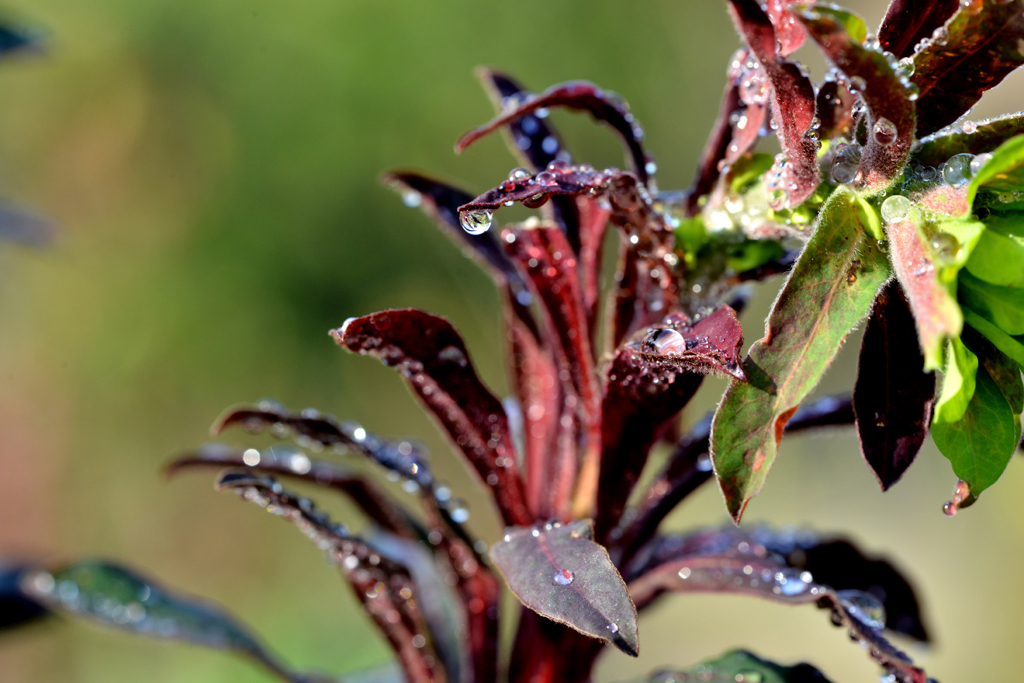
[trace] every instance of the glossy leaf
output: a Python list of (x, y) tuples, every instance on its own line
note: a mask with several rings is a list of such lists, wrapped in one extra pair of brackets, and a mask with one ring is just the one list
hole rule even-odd
[(832, 63), (845, 74), (851, 84), (858, 83), (859, 94), (867, 106), (867, 122), (868, 140), (862, 151), (860, 167), (866, 190), (877, 191), (889, 186), (901, 172), (915, 135), (915, 107), (906, 88), (882, 54), (867, 48), (848, 34), (836, 16), (830, 16), (829, 6), (815, 5), (799, 14), (809, 33)]
[[(643, 130), (629, 111), (628, 105), (616, 95), (585, 81), (575, 81), (553, 86), (538, 95), (528, 96), (488, 123), (464, 134), (456, 144), (456, 152), (460, 152), (477, 140), (511, 121), (550, 107), (565, 107), (589, 112), (596, 120), (606, 123), (618, 133), (627, 150), (632, 169), (642, 183), (647, 184), (649, 172), (647, 166), (648, 160), (641, 144), (644, 136)], [(556, 149), (557, 139), (550, 145)]]
[(1016, 337), (1009, 335), (979, 314), (968, 308), (964, 308), (963, 311), (966, 323), (986, 337), (990, 341), (1003, 353), (1015, 361), (1020, 367), (1024, 369), (1024, 334)]
[(1006, 141), (1024, 132), (1024, 115), (1017, 113), (983, 121), (973, 122), (971, 132), (964, 131), (964, 126), (957, 126), (941, 130), (919, 140), (912, 152), (910, 159), (910, 163), (941, 168), (953, 155), (966, 153), (974, 155), (993, 152)]
[(351, 351), (375, 356), (387, 365), (396, 367), (407, 379), (410, 386), (491, 490), (502, 517), (507, 523), (523, 523), (532, 519), (527, 508), (522, 482), (516, 469), (516, 457), (506, 415), (500, 401), (481, 383), (469, 361), (464, 342), (448, 321), (415, 309), (397, 309), (348, 320), (342, 327), (330, 332), (336, 342)]
[(705, 661), (685, 671), (665, 670), (654, 672), (641, 679), (643, 683), (685, 683), (691, 681), (705, 683), (743, 683), (747, 681), (761, 683), (829, 683), (824, 675), (810, 664), (802, 663), (791, 666), (782, 666), (761, 658), (751, 652), (743, 650), (733, 650), (714, 659)]
[(773, 306), (767, 322), (765, 337), (752, 346), (743, 367), (748, 383), (733, 382), (726, 391), (712, 427), (712, 459), (730, 514), (738, 521), (747, 503), (762, 487), (775, 456), (785, 425), (806, 395), (813, 389), (851, 330), (866, 317), (879, 289), (889, 279), (889, 265), (872, 237), (865, 232), (852, 193), (842, 188), (835, 191), (819, 214), (817, 226)]
[(914, 55), (915, 70), (910, 79), (919, 88), (917, 134), (923, 137), (953, 122), (972, 107), (984, 93), (999, 84), (1005, 76), (1024, 63), (1024, 54), (1018, 48), (1018, 41), (1024, 38), (1024, 2), (1017, 0), (1006, 2), (993, 2), (985, 0), (964, 0), (956, 12), (943, 26), (936, 29), (926, 47)]
[(783, 205), (788, 208), (800, 205), (814, 192), (821, 180), (816, 154), (819, 146), (812, 127), (815, 117), (815, 91), (811, 82), (795, 64), (785, 61), (776, 50), (780, 42), (770, 18), (755, 0), (730, 0), (729, 10), (738, 31), (764, 70), (770, 85), (769, 89), (774, 121), (777, 125), (777, 134), (787, 162), (784, 166), (778, 165), (780, 171), (779, 186), (785, 194)]
[(412, 515), (388, 496), (371, 480), (330, 461), (309, 458), (305, 453), (279, 446), (261, 450), (251, 449), (242, 450), (216, 443), (209, 443), (178, 457), (165, 468), (165, 473), (170, 476), (199, 467), (230, 468), (246, 468), (256, 473), (284, 476), (335, 489), (349, 497), (374, 524), (392, 533), (409, 538), (423, 538), (426, 533)]
[(852, 138), (855, 121), (853, 110), (857, 98), (844, 83), (831, 79), (822, 83), (816, 96), (816, 111), (821, 123), (819, 134), (822, 139), (830, 140), (837, 137)]
[(180, 595), (121, 565), (95, 560), (85, 560), (61, 566), (50, 571), (38, 570), (29, 572), (21, 577), (20, 585), (25, 594), (54, 611), (96, 622), (112, 628), (162, 639), (180, 641), (202, 646), (234, 652), (254, 661), (282, 680), (296, 682), (316, 679), (291, 672), (252, 634), (223, 609), (211, 603)]
[(985, 227), (965, 266), (966, 270), (978, 280), (995, 285), (1024, 289), (1024, 214), (1014, 213), (1008, 215), (990, 214), (985, 222)]
[(229, 470), (219, 476), (217, 490), (230, 491), (297, 526), (325, 555), (347, 579), (356, 597), (395, 651), (409, 683), (429, 683), (442, 676), (433, 647), (426, 644), (427, 631), (415, 597), (413, 582), (407, 568), (384, 557), (364, 540), (351, 534), (345, 527), (333, 523), (309, 501), (285, 490), (272, 478), (265, 476), (253, 476), (250, 472)]
[(914, 48), (922, 39), (929, 38), (936, 28), (943, 25), (959, 7), (959, 0), (891, 0), (878, 31), (877, 38), (882, 48), (898, 58), (911, 57), (914, 53)]
[(993, 347), (976, 338), (971, 349), (977, 353), (978, 363), (975, 388), (962, 416), (956, 421), (939, 420), (938, 410), (931, 432), (933, 439), (941, 452), (950, 460), (955, 474), (968, 484), (970, 496), (976, 497), (1000, 477), (1021, 440), (1020, 416), (1024, 405), (1024, 397), (1019, 366)]
[(1003, 287), (986, 282), (968, 272), (961, 274), (959, 283), (958, 296), (963, 303), (1009, 334), (1014, 335), (1024, 334), (1024, 288)]
[(978, 360), (975, 354), (968, 349), (958, 337), (948, 341), (942, 391), (936, 406), (934, 423), (954, 423), (962, 418), (975, 391)]
[(857, 429), (862, 453), (884, 491), (896, 483), (914, 461), (927, 434), (935, 392), (935, 376), (933, 372), (926, 372), (917, 337), (914, 319), (898, 282), (892, 280), (878, 297), (865, 331), (860, 353), (857, 382), (854, 393), (854, 407), (857, 417)]
[(588, 520), (579, 520), (563, 525), (557, 524), (538, 527), (507, 529), (504, 539), (493, 546), (490, 552), (491, 559), (505, 578), (512, 592), (531, 610), (592, 637), (612, 643), (625, 653), (637, 657), (639, 649), (635, 608), (626, 590), (626, 586), (604, 548), (593, 541), (593, 523)]
[(49, 610), (39, 602), (28, 597), (20, 587), (21, 580), (25, 574), (36, 569), (32, 566), (21, 564), (0, 564), (0, 631), (16, 627), (42, 619), (50, 614)]

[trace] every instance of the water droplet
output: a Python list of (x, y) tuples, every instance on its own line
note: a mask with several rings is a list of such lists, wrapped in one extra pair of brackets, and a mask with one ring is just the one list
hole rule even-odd
[(312, 464), (309, 457), (302, 453), (297, 453), (292, 455), (289, 461), (289, 466), (292, 471), (298, 474), (307, 474), (311, 469)]
[(896, 125), (891, 121), (881, 116), (875, 123), (873, 127), (873, 135), (876, 142), (882, 145), (888, 145), (892, 143), (896, 140), (898, 133)]
[(713, 466), (712, 461), (710, 457), (706, 452), (697, 457), (696, 466), (697, 470), (703, 472), (707, 472), (712, 470)]
[(968, 120), (963, 123), (961, 127), (963, 133), (968, 134), (974, 134), (977, 130), (977, 123)]
[(531, 176), (531, 172), (526, 169), (521, 167), (518, 167), (511, 170), (507, 179), (513, 182), (527, 178)]
[(473, 210), (460, 213), (460, 223), (463, 229), (468, 233), (474, 235), (478, 235), (484, 233), (491, 227), (492, 221), (492, 212), (488, 210), (485, 209), (481, 210)]
[(877, 241), (877, 248), (884, 253), (888, 253), (889, 249), (889, 244), (887, 240), (883, 239)]
[(536, 176), (535, 181), (541, 185), (548, 186), (557, 185), (557, 180), (555, 174), (549, 171), (543, 171)]
[(912, 203), (907, 197), (900, 195), (892, 195), (884, 200), (881, 207), (881, 215), (883, 220), (887, 223), (897, 222), (906, 218), (912, 207)]
[(684, 580), (688, 579), (691, 575), (691, 569), (688, 567), (684, 567), (679, 570), (678, 574), (680, 578)]
[(972, 177), (978, 175), (983, 166), (989, 162), (992, 157), (992, 153), (983, 153), (974, 157), (971, 161), (969, 167)]
[(856, 94), (862, 92), (866, 89), (866, 81), (861, 76), (854, 76), (849, 79), (849, 89), (851, 93)]
[(836, 592), (842, 604), (852, 616), (873, 629), (880, 630), (885, 627), (886, 616), (884, 606), (878, 598), (867, 592), (856, 590), (841, 590)]
[(618, 632), (619, 628), (617, 624), (613, 623), (609, 623), (607, 627), (608, 630), (613, 634)]
[(660, 355), (679, 354), (683, 353), (686, 349), (686, 344), (685, 340), (681, 334), (675, 330), (667, 328), (653, 330), (647, 334), (642, 343), (642, 350), (647, 353), (651, 353)]
[(905, 78), (908, 78), (914, 74), (915, 68), (913, 57), (905, 57), (897, 62), (897, 76)]
[(954, 488), (953, 499), (944, 504), (943, 510), (946, 515), (951, 517), (957, 514), (960, 506), (970, 495), (969, 485), (964, 480), (958, 480)]
[(417, 192), (410, 190), (402, 193), (402, 201), (407, 207), (414, 208), (420, 206), (422, 202), (422, 196)]
[(970, 168), (971, 162), (975, 159), (973, 155), (964, 153), (955, 155), (949, 159), (943, 167), (942, 172), (942, 176), (945, 182), (953, 187), (960, 187), (967, 183), (972, 177)]
[(558, 571), (553, 575), (553, 582), (561, 586), (567, 586), (573, 583), (574, 579), (573, 573), (566, 569)]
[(248, 466), (255, 466), (259, 464), (261, 459), (261, 453), (256, 449), (251, 448), (244, 450), (242, 458), (243, 462)]
[(734, 677), (735, 683), (761, 683), (763, 679), (761, 672), (750, 670), (746, 670), (737, 673)]
[(931, 245), (941, 259), (950, 262), (955, 260), (958, 256), (960, 252), (960, 243), (954, 235), (944, 232), (939, 232), (932, 236)]
[(833, 180), (837, 183), (843, 184), (852, 182), (856, 177), (859, 168), (861, 156), (861, 150), (859, 146), (855, 145), (847, 145), (840, 148), (836, 153), (831, 164), (830, 170)]

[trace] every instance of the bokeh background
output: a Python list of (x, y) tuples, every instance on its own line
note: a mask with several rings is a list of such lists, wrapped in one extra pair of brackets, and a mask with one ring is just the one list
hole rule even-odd
[[(628, 98), (658, 159), (662, 188), (686, 186), (718, 104), (727, 58), (738, 45), (721, 1), (446, 3), (346, 0), (6, 0), (1, 15), (46, 32), (46, 53), (0, 63), (0, 196), (47, 213), (61, 225), (56, 242), (41, 250), (0, 244), (0, 557), (56, 560), (86, 555), (122, 559), (170, 584), (218, 600), (242, 617), (295, 666), (343, 673), (384, 663), (389, 653), (336, 574), (296, 530), (231, 496), (216, 494), (202, 473), (165, 482), (159, 469), (172, 455), (208, 439), (207, 427), (227, 405), (272, 396), (295, 408), (314, 406), (388, 435), (417, 435), (433, 449), (435, 467), (471, 503), (473, 530), (492, 541), (500, 531), (487, 506), (397, 377), (372, 359), (347, 356), (325, 334), (348, 317), (388, 307), (418, 306), (450, 317), (464, 334), (482, 376), (499, 392), (505, 391), (497, 299), (487, 279), (420, 215), (375, 181), (380, 172), (397, 166), (429, 169), (478, 191), (494, 186), (515, 164), (496, 135), (456, 158), (451, 151), (455, 137), (493, 114), (471, 72), (480, 63), (506, 68), (537, 90), (566, 79), (587, 78)], [(947, 463), (929, 443), (905, 479), (883, 497), (849, 433), (788, 439), (764, 493), (751, 505), (746, 520), (836, 531), (896, 560), (917, 582), (936, 644), (915, 653), (940, 680), (1006, 680), (1023, 666), (1024, 528), (1024, 462), (1018, 460), (976, 506), (949, 520), (939, 511), (955, 482)], [(669, 598), (641, 621), (643, 653), (638, 662), (612, 651), (600, 662), (598, 681), (625, 679), (666, 664), (684, 666), (738, 645), (784, 662), (811, 660), (839, 683), (876, 680), (877, 667), (817, 610), (711, 595)], [(88, 625), (56, 620), (0, 637), (0, 679), (6, 682), (268, 682), (262, 671), (219, 653), (128, 636)], [(577, 157), (598, 166), (623, 164), (614, 136), (582, 115), (552, 114)], [(720, 494), (710, 485), (672, 515), (675, 527), (725, 522)], [(979, 105), (977, 118), (1023, 107), (1020, 74)], [(856, 374), (853, 342), (827, 377), (822, 393), (850, 388)], [(745, 317), (748, 342), (756, 339), (775, 281)], [(711, 378), (688, 419), (713, 406), (724, 385)], [(851, 3), (874, 24), (885, 10), (882, 0)], [(320, 494), (328, 510), (360, 526), (356, 513)]]

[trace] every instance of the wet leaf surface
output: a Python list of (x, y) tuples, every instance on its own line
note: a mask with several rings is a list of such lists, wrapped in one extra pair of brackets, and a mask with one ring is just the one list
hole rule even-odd
[(375, 524), (392, 533), (409, 538), (423, 538), (427, 534), (412, 515), (386, 494), (371, 480), (334, 462), (310, 458), (303, 452), (278, 446), (262, 450), (250, 449), (243, 450), (217, 443), (209, 443), (178, 457), (164, 469), (168, 477), (193, 468), (245, 468), (255, 473), (289, 477), (337, 490), (345, 494)]
[(813, 389), (853, 327), (868, 315), (875, 296), (890, 275), (887, 259), (863, 227), (852, 194), (840, 187), (822, 208), (815, 231), (792, 271), (769, 316), (764, 339), (754, 343), (743, 366), (748, 382), (733, 382), (726, 391), (712, 427), (712, 459), (731, 515), (738, 522), (748, 501), (761, 489), (775, 456), (785, 425), (806, 395)]
[(815, 93), (813, 85), (796, 64), (785, 61), (777, 51), (780, 41), (770, 18), (755, 0), (730, 0), (729, 10), (737, 29), (756, 58), (760, 63), (770, 84), (769, 90), (774, 120), (777, 124), (777, 135), (787, 161), (785, 165), (776, 164), (780, 174), (778, 185), (785, 196), (781, 204), (788, 208), (798, 206), (812, 194), (820, 182), (820, 173), (816, 156), (819, 143), (812, 127), (815, 117)]
[(639, 680), (645, 683), (687, 683), (692, 682), (715, 683), (829, 683), (823, 674), (810, 664), (802, 663), (791, 666), (782, 666), (759, 657), (751, 652), (743, 650), (734, 650), (714, 659), (705, 661), (687, 670), (663, 670), (654, 672)]
[(138, 573), (123, 566), (98, 560), (83, 560), (49, 570), (28, 571), (21, 577), (20, 585), (25, 594), (56, 612), (85, 619), (113, 628), (157, 638), (185, 642), (206, 647), (230, 651), (251, 659), (282, 680), (294, 682), (327, 680), (314, 676), (310, 677), (289, 671), (258, 639), (222, 608), (209, 602), (181, 595)]
[(891, 0), (878, 31), (877, 38), (882, 48), (898, 58), (913, 57), (915, 47), (922, 39), (929, 38), (936, 28), (944, 24), (959, 7), (959, 0)]
[(914, 461), (927, 434), (935, 395), (935, 374), (924, 370), (924, 361), (917, 338), (914, 318), (898, 283), (892, 280), (878, 297), (865, 331), (859, 357), (858, 376), (854, 394), (854, 406), (857, 416), (857, 428), (862, 453), (884, 491), (896, 483)]
[(552, 620), (566, 625), (585, 634), (611, 643), (627, 654), (637, 656), (639, 648), (635, 607), (630, 599), (623, 581), (604, 548), (593, 541), (593, 523), (588, 520), (578, 520), (565, 525), (507, 529), (504, 539), (492, 547), (490, 556), (515, 595), (530, 609)]
[(1016, 136), (1024, 133), (1024, 115), (1017, 113), (997, 118), (973, 123), (973, 132), (965, 132), (962, 126), (944, 129), (921, 139), (915, 146), (910, 157), (910, 163), (941, 168), (953, 155), (965, 153), (975, 155), (994, 152), (1003, 143)]
[(351, 351), (375, 356), (387, 365), (396, 367), (491, 491), (503, 519), (509, 524), (528, 523), (532, 518), (526, 505), (522, 481), (516, 469), (516, 456), (506, 414), (500, 402), (481, 382), (470, 364), (464, 342), (447, 320), (415, 309), (397, 309), (348, 320), (342, 327), (330, 333), (336, 342)]
[(11, 628), (18, 627), (37, 621), (49, 615), (50, 611), (39, 602), (30, 598), (22, 591), (20, 584), (23, 577), (26, 573), (36, 570), (36, 567), (23, 564), (14, 564), (2, 563), (0, 567), (0, 631)]
[[(606, 123), (618, 133), (627, 151), (632, 170), (644, 185), (648, 183), (648, 159), (641, 144), (644, 136), (643, 130), (629, 111), (628, 105), (615, 94), (604, 90), (593, 84), (585, 81), (575, 81), (553, 86), (538, 95), (528, 96), (488, 123), (464, 134), (456, 144), (456, 152), (460, 152), (477, 140), (516, 119), (521, 119), (527, 114), (535, 114), (540, 110), (552, 107), (563, 107), (589, 112), (596, 120)], [(557, 138), (551, 142), (551, 149), (557, 150)]]
[(867, 191), (884, 190), (900, 173), (915, 136), (915, 106), (906, 87), (880, 52), (868, 49), (849, 35), (829, 6), (815, 5), (799, 13), (800, 19), (830, 62), (845, 74), (851, 85), (856, 81), (858, 93), (867, 105), (867, 126), (868, 140), (862, 151), (860, 167)]
[(1017, 0), (1006, 2), (992, 2), (984, 0), (964, 0), (952, 18), (932, 35), (928, 45), (914, 56), (915, 71), (910, 79), (919, 88), (917, 134), (923, 137), (953, 122), (972, 107), (986, 91), (998, 85), (1006, 75), (1024, 63), (1024, 54), (1019, 50), (1018, 41), (1024, 38), (1024, 2)]
[(407, 568), (387, 558), (361, 538), (350, 533), (346, 527), (334, 523), (308, 500), (286, 490), (271, 477), (254, 475), (247, 471), (227, 470), (218, 478), (217, 490), (234, 492), (242, 498), (295, 525), (315, 545), (323, 552), (330, 563), (335, 565), (347, 580), (360, 603), (394, 650), (409, 683), (426, 683), (444, 679), (444, 672), (439, 669), (433, 645), (425, 639), (428, 634), (416, 597), (413, 581)]

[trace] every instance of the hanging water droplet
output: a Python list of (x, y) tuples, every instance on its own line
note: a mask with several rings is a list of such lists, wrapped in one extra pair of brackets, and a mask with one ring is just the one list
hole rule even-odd
[(900, 195), (892, 195), (884, 200), (881, 207), (881, 215), (883, 220), (887, 223), (897, 222), (906, 218), (912, 207), (912, 203), (907, 197)]
[(939, 232), (931, 237), (931, 246), (942, 260), (949, 262), (956, 260), (960, 252), (960, 243), (954, 235), (946, 232)]
[(861, 150), (859, 146), (855, 145), (847, 145), (840, 148), (836, 153), (831, 163), (830, 172), (835, 183), (844, 184), (852, 182), (856, 177), (859, 168), (861, 156)]
[(853, 617), (873, 629), (880, 630), (885, 627), (886, 615), (884, 606), (878, 598), (867, 592), (856, 590), (841, 590), (836, 592), (842, 604)]
[(530, 177), (531, 173), (526, 168), (518, 167), (511, 170), (507, 179), (513, 182), (521, 180)]
[(876, 142), (882, 145), (888, 145), (896, 140), (898, 133), (896, 125), (891, 121), (881, 116), (875, 123), (873, 127), (873, 135)]
[(556, 571), (553, 577), (553, 582), (561, 586), (567, 586), (573, 583), (574, 579), (573, 573), (566, 569)]
[(949, 159), (943, 167), (942, 172), (943, 179), (951, 186), (957, 188), (967, 183), (972, 178), (971, 174), (970, 165), (974, 158), (973, 154), (956, 154)]
[(463, 229), (468, 233), (474, 235), (478, 235), (484, 233), (491, 227), (492, 221), (492, 213), (487, 209), (466, 211), (460, 214), (460, 223)]
[(977, 176), (983, 166), (989, 162), (992, 157), (992, 153), (983, 153), (976, 156), (970, 161), (969, 169), (972, 177)]
[(697, 457), (696, 466), (697, 470), (703, 472), (710, 472), (713, 468), (713, 464), (711, 458), (706, 452)]

